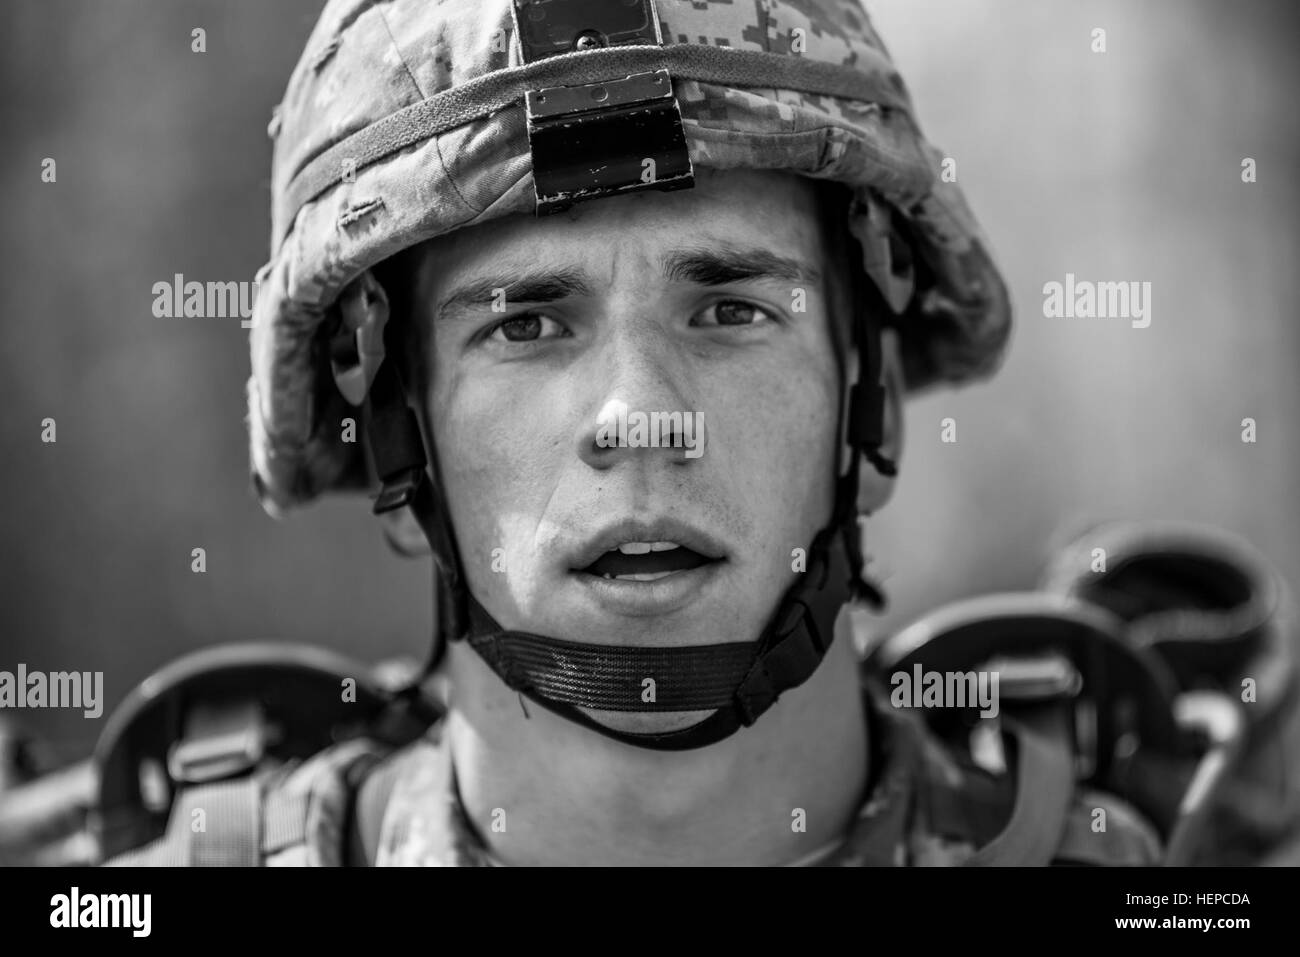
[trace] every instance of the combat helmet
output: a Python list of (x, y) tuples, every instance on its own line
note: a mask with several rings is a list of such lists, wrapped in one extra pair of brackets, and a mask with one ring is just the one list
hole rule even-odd
[[(367, 305), (370, 270), (423, 241), (511, 214), (545, 215), (573, 204), (643, 189), (690, 189), (696, 168), (779, 170), (845, 185), (844, 217), (863, 259), (849, 281), (884, 305), (900, 340), (907, 392), (968, 382), (990, 375), (1000, 363), (1012, 327), (1006, 288), (957, 185), (941, 177), (942, 154), (923, 137), (905, 86), (857, 0), (773, 0), (751, 4), (689, 0), (393, 0), (330, 0), (314, 30), (269, 128), (274, 140), (271, 257), (258, 274), (248, 395), (253, 481), (264, 507), (275, 515), (329, 491), (377, 491), (376, 513), (409, 506), (428, 537), (435, 557), (437, 614), (432, 669), (447, 641), (466, 639), (508, 685), (542, 706), (618, 740), (658, 749), (698, 748), (753, 723), (782, 692), (807, 680), (828, 649), (839, 608), (856, 596), (881, 604), (881, 593), (863, 576), (856, 507), (860, 459), (889, 475), (895, 466), (880, 453), (884, 398), (878, 325), (855, 317), (852, 335), (862, 361), (840, 429), (857, 452), (838, 486), (832, 520), (811, 542), (808, 565), (754, 642), (675, 650), (591, 645), (501, 628), (468, 591), (439, 485), (436, 450), (426, 448), (395, 362), (387, 361), (383, 323)], [(582, 709), (710, 711), (710, 717), (684, 730), (661, 734), (618, 733)], [(649, 707), (641, 703), (639, 677), (652, 671), (671, 692)], [(366, 442), (345, 442), (339, 422), (359, 411)]]

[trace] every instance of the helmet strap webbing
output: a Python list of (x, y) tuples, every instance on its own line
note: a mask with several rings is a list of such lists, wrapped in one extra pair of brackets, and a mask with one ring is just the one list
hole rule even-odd
[[(837, 528), (827, 528), (812, 542), (807, 572), (789, 589), (757, 641), (682, 647), (644, 647), (567, 642), (503, 628), (470, 596), (470, 615), (475, 627), (469, 642), (509, 687), (551, 711), (616, 740), (659, 750), (683, 750), (712, 744), (753, 723), (786, 691), (805, 682), (815, 671), (833, 640), (836, 616), (851, 596), (848, 549), (842, 548)], [(620, 732), (590, 718), (582, 708), (599, 711), (662, 712), (715, 711), (710, 716), (686, 728), (664, 733)], [(645, 695), (653, 687), (652, 701)]]
[(367, 440), (381, 487), (372, 511), (378, 515), (408, 506), (429, 544), (433, 558), (435, 613), (432, 647), (419, 681), (439, 665), (448, 639), (463, 635), (468, 623), (467, 598), (457, 545), (441, 489), (441, 478), (436, 457), (427, 456), (417, 417), (405, 399), (402, 383), (393, 361), (381, 362), (370, 388), (365, 406)]

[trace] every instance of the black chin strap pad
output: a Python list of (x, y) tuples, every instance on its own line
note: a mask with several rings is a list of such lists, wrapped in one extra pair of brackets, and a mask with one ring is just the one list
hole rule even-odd
[(754, 646), (749, 642), (678, 647), (647, 647), (581, 643), (499, 628), (485, 633), (471, 633), (468, 642), (510, 688), (523, 693), (536, 694), (555, 702), (599, 710), (626, 712), (711, 710), (726, 706), (754, 660)]
[[(577, 643), (503, 629), (471, 595), (469, 599), (470, 645), (509, 687), (546, 709), (615, 740), (658, 750), (683, 750), (710, 745), (755, 722), (786, 691), (805, 682), (814, 673), (833, 640), (836, 616), (851, 596), (850, 563), (837, 527), (824, 530), (812, 544), (809, 568), (783, 598), (777, 613), (758, 641), (666, 648)], [(584, 710), (634, 712), (682, 712), (711, 710), (715, 713), (684, 729), (663, 733), (620, 732), (592, 719)], [(654, 679), (653, 700), (649, 700), (647, 678)]]

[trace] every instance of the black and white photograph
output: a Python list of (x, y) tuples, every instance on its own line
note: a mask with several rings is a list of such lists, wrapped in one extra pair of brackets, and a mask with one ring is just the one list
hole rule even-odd
[(1080, 911), (1118, 937), (1149, 927), (1236, 934), (1253, 926), (1250, 896), (1229, 875), (1300, 863), (1300, 288), (1300, 7), (1278, 0), (7, 0), (3, 36), (3, 441), (0, 663), (0, 865), (63, 876), (32, 924), (150, 936), (149, 894), (112, 898), (114, 868), (346, 867), (669, 868), (871, 867), (1130, 868), (1127, 879)]

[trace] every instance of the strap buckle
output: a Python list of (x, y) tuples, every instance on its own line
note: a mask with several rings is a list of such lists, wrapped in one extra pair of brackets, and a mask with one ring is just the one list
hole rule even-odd
[[(694, 179), (680, 110), (668, 71), (662, 69), (578, 85), (546, 87), (525, 92), (525, 104), (538, 216), (558, 212), (584, 200), (650, 189), (666, 191), (694, 187)], [(654, 0), (618, 4), (603, 0), (513, 0), (512, 12), (524, 64), (577, 51), (628, 45), (663, 45)]]
[(1013, 704), (1035, 704), (1078, 697), (1084, 681), (1079, 671), (1066, 656), (1058, 653), (1029, 656), (999, 657), (988, 661), (983, 669), (998, 674), (998, 689), (1000, 698)]
[(384, 481), (373, 507), (373, 514), (377, 515), (396, 510), (410, 504), (414, 498), (420, 482), (423, 477), (423, 468), (411, 468), (398, 473)]
[(255, 701), (245, 701), (216, 707), (196, 706), (190, 717), (185, 738), (172, 746), (167, 757), (168, 772), (174, 782), (189, 784), (201, 784), (235, 776), (255, 767), (265, 754), (269, 735), (262, 709)]

